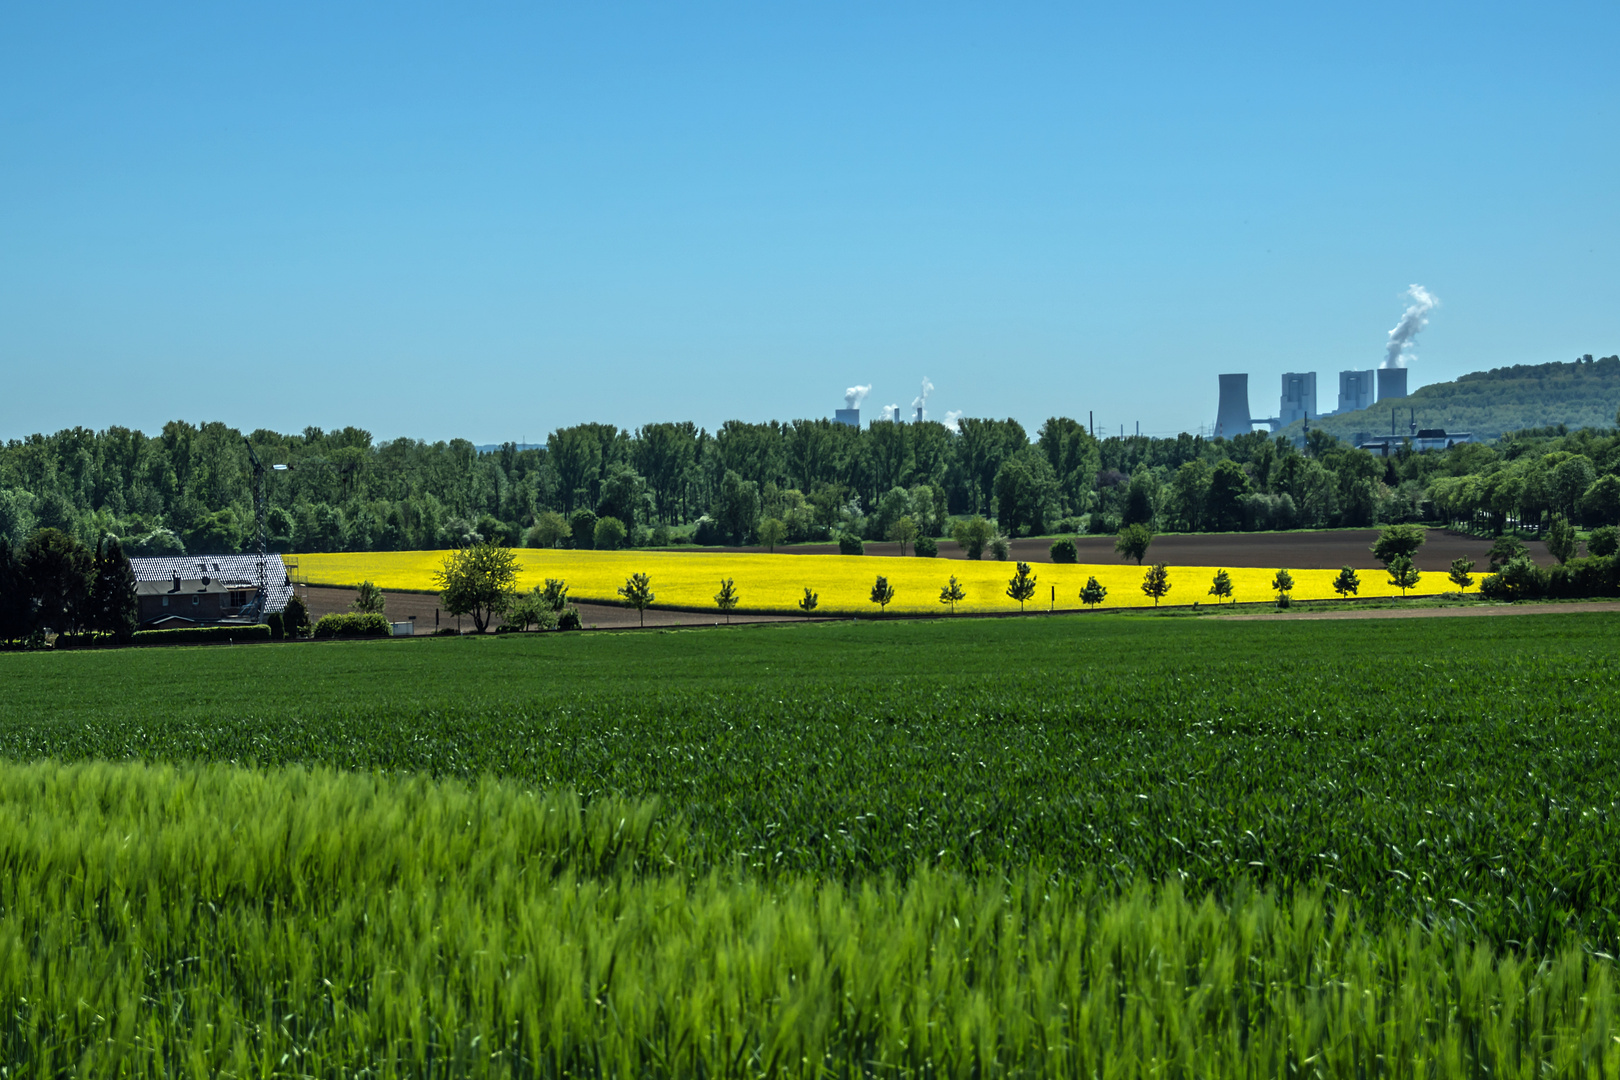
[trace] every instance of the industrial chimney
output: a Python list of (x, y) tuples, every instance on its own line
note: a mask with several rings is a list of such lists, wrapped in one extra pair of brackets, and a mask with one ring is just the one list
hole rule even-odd
[(1215, 433), (1216, 438), (1231, 438), (1252, 431), (1252, 422), (1247, 391), (1247, 374), (1219, 374), (1219, 400)]

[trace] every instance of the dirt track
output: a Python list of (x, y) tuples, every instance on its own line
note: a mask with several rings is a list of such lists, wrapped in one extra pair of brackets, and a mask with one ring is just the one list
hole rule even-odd
[[(1376, 528), (1307, 532), (1269, 533), (1165, 534), (1155, 538), (1146, 561), (1175, 565), (1244, 568), (1336, 569), (1347, 564), (1358, 569), (1378, 569), (1381, 565), (1369, 551), (1379, 532)], [(1472, 559), (1483, 569), (1492, 541), (1438, 529), (1428, 529), (1426, 542), (1414, 560), (1421, 571), (1444, 572), (1458, 557)], [(1119, 561), (1112, 536), (1077, 538), (1081, 563), (1109, 563)], [(1020, 539), (1011, 541), (1010, 559), (1033, 563), (1050, 562), (1050, 539)], [(817, 544), (777, 548), (779, 554), (837, 554), (837, 544)], [(899, 556), (898, 544), (872, 542), (864, 545), (866, 555)], [(966, 558), (955, 541), (939, 541), (940, 558)], [(1540, 540), (1527, 544), (1533, 558), (1545, 565), (1553, 561)], [(764, 552), (762, 546), (718, 549), (739, 552)], [(670, 551), (713, 551), (713, 549), (674, 548)]]
[(1620, 601), (1596, 601), (1576, 603), (1490, 604), (1476, 607), (1464, 606), (1407, 609), (1391, 608), (1359, 610), (1350, 608), (1344, 610), (1291, 613), (1282, 611), (1254, 614), (1211, 616), (1219, 619), (1237, 621), (1314, 620), (1471, 617), (1549, 614), (1573, 614), (1620, 611)]

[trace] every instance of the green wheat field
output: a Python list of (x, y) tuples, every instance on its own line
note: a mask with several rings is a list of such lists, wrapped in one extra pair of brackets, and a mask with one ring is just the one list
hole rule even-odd
[(1510, 618), (1260, 623), (1111, 616), (782, 625), (698, 630), (0, 655), (0, 1077), (910, 1077), (1620, 1077), (1615, 957), (1620, 935), (1620, 616), (1575, 612)]

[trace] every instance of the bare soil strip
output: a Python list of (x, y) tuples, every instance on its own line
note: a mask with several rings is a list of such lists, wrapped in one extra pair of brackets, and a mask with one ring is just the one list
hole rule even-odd
[[(1146, 561), (1179, 566), (1206, 566), (1238, 568), (1336, 569), (1347, 564), (1358, 569), (1381, 569), (1370, 549), (1379, 534), (1379, 529), (1347, 529), (1304, 532), (1262, 533), (1164, 534), (1155, 537)], [(1491, 539), (1429, 528), (1426, 542), (1413, 560), (1422, 572), (1445, 572), (1455, 558), (1472, 558), (1480, 569), (1487, 565)], [(1122, 561), (1114, 549), (1114, 536), (1083, 536), (1075, 539), (1080, 563), (1113, 563)], [(1051, 538), (1012, 539), (1009, 560), (1048, 564)], [(777, 547), (777, 554), (838, 554), (836, 543)], [(868, 555), (900, 556), (898, 543), (867, 542), (863, 548)], [(715, 551), (764, 553), (765, 547), (752, 546), (720, 548), (672, 547), (668, 551)], [(954, 541), (941, 540), (938, 558), (963, 560), (965, 553)], [(1540, 540), (1526, 544), (1533, 558), (1545, 566), (1554, 562)]]
[[(385, 591), (385, 616), (393, 622), (415, 621), (417, 634), (431, 634), (439, 627), (458, 627), (470, 631), (473, 624), (469, 617), (457, 618), (442, 612), (439, 597), (433, 594)], [(578, 603), (582, 623), (587, 628), (618, 629), (643, 626), (635, 610), (611, 605)], [(328, 613), (349, 611), (357, 595), (354, 589), (310, 586), (298, 590), (308, 604), (312, 621)], [(723, 624), (726, 620), (717, 612), (692, 612), (650, 608), (645, 613), (645, 625), (649, 627), (704, 626)], [(800, 621), (800, 616), (734, 613), (729, 620), (733, 624)], [(491, 626), (502, 625), (498, 618)]]

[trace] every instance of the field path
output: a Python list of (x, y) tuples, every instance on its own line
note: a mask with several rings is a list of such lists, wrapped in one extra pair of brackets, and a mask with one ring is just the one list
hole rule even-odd
[(1462, 606), (1434, 608), (1347, 610), (1297, 613), (1277, 611), (1260, 614), (1220, 615), (1212, 618), (1237, 621), (1314, 620), (1474, 617), (1620, 611), (1620, 600), (1576, 603), (1544, 603), (1501, 605)]

